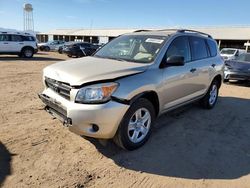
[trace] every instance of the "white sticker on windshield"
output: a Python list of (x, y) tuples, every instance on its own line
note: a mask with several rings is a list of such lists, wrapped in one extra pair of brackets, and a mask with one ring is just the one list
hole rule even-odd
[(149, 38), (148, 39), (147, 38), (145, 42), (154, 43), (161, 44), (164, 40), (161, 39)]

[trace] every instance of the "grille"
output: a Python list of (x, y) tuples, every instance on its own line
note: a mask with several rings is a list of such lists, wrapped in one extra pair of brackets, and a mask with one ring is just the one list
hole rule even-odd
[(53, 79), (49, 78), (46, 77), (45, 79), (45, 83), (47, 87), (51, 89), (63, 97), (69, 100), (70, 98), (70, 94), (71, 86), (69, 84), (57, 81)]

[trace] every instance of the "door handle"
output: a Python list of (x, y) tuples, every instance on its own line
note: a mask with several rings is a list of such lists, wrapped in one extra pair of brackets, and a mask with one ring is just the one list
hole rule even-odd
[(189, 72), (194, 73), (197, 69), (196, 68), (193, 68), (189, 70), (191, 71)]
[(4, 42), (4, 44), (9, 44), (6, 42)]
[(214, 68), (216, 65), (217, 64), (214, 64), (210, 65)]
[(23, 43), (18, 43), (21, 44), (25, 44)]

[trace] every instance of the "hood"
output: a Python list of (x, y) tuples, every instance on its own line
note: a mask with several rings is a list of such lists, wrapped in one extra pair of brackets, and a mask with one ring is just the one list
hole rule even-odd
[(225, 67), (226, 65), (229, 69), (241, 71), (248, 72), (250, 71), (250, 62), (241, 61), (233, 60), (228, 60), (230, 61), (225, 61)]
[(96, 81), (106, 80), (110, 79), (114, 79), (125, 76), (139, 73), (145, 71), (150, 64), (136, 63), (132, 62), (120, 61), (111, 59), (107, 59), (94, 57), (86, 57), (82, 58), (65, 61), (50, 65), (44, 69), (44, 76), (63, 82), (68, 83), (72, 86), (79, 86), (85, 83)]

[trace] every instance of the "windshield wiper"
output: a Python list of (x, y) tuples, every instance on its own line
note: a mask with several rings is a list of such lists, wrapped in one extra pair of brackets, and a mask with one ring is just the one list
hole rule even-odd
[(102, 58), (107, 59), (109, 59), (121, 61), (125, 62), (129, 60), (124, 60), (126, 59), (112, 57), (104, 56), (95, 55), (94, 57)]

